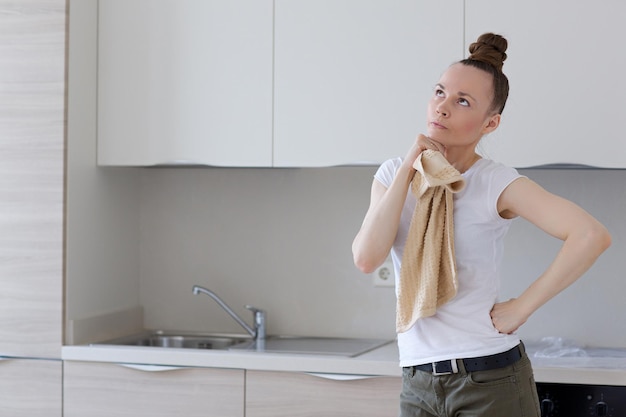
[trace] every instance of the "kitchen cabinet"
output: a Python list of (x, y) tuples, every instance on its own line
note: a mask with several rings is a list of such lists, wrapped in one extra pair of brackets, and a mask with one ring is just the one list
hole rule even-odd
[(424, 132), (426, 107), (435, 82), (448, 65), (467, 55), (467, 45), (485, 31), (500, 32), (510, 40), (509, 55), (504, 68), (511, 81), (511, 93), (500, 128), (483, 139), (479, 151), (485, 156), (518, 168), (548, 164), (581, 164), (611, 168), (626, 167), (626, 143), (617, 138), (621, 107), (619, 100), (626, 87), (615, 75), (626, 69), (626, 56), (619, 53), (625, 30), (620, 19), (626, 12), (626, 5), (619, 1), (566, 3), (521, 2), (491, 0), (435, 2), (417, 2), (410, 0), (236, 0), (110, 0), (100, 3), (98, 53), (98, 164), (105, 166), (125, 165), (194, 164), (221, 166), (294, 167), (378, 164), (388, 158), (404, 155), (418, 133)]
[[(380, 162), (389, 157), (403, 155), (424, 126), (427, 99), (440, 72), (457, 56), (462, 57), (463, 1), (457, 0), (443, 4), (397, 0), (283, 1), (229, 0), (195, 1), (113, 0), (100, 3), (98, 54), (98, 164), (107, 165), (202, 164), (220, 166), (321, 166)], [(437, 33), (437, 42), (431, 42), (432, 33)], [(444, 14), (446, 19), (432, 18)]]
[(463, 58), (463, 1), (423, 2), (408, 0), (275, 0), (275, 69), (274, 166), (326, 166), (350, 164), (378, 164), (389, 158), (405, 155), (418, 134), (425, 131), (427, 102), (440, 75), (452, 62)]
[[(0, 137), (0, 356), (39, 358), (60, 358), (63, 332), (63, 268), (64, 180), (65, 28), (66, 0), (38, 1), (29, 0), (17, 2), (0, 2)], [(8, 380), (3, 374), (6, 367), (0, 367), (0, 380)]]
[(492, 158), (516, 167), (523, 167), (554, 163), (579, 164), (610, 168), (626, 168), (626, 143), (623, 139), (623, 97), (626, 93), (626, 83), (620, 75), (626, 71), (626, 56), (623, 52), (623, 40), (626, 36), (623, 19), (626, 14), (626, 3), (616, 0), (600, 2), (585, 0), (575, 2), (530, 0), (522, 2), (493, 0), (474, 0), (466, 3), (465, 39), (468, 44), (486, 30), (503, 34), (509, 41), (508, 57), (503, 68), (510, 81), (510, 94), (499, 129), (482, 140), (483, 153)]
[(62, 417), (62, 388), (61, 384), (62, 374), (62, 362), (58, 360), (41, 360), (0, 358), (0, 415), (15, 417)]
[(63, 247), (65, 52), (66, 0), (0, 2), (0, 129), (0, 415), (14, 417), (62, 417), (62, 377), (61, 350), (63, 331)]
[(63, 390), (64, 417), (115, 417), (140, 415), (170, 417), (174, 416), (195, 417), (217, 416), (222, 417), (244, 417), (244, 383), (245, 379), (243, 370), (202, 368), (185, 368), (71, 361), (65, 361), (64, 370), (64, 386)]
[(353, 375), (321, 374), (309, 374), (290, 372), (246, 371), (246, 417), (290, 417), (294, 416), (307, 417), (321, 416), (366, 417), (394, 416), (399, 414), (399, 400), (402, 384), (401, 377), (365, 377)]
[(0, 202), (0, 415), (15, 417), (60, 417), (62, 413), (62, 365), (60, 360), (63, 330), (63, 240), (64, 158), (65, 48), (66, 0), (37, 1), (24, 0), (19, 2), (0, 1)]
[(98, 41), (98, 165), (146, 166), (164, 164), (199, 164), (221, 166), (270, 166), (272, 162), (272, 31), (273, 5), (271, 0), (108, 0), (99, 2)]

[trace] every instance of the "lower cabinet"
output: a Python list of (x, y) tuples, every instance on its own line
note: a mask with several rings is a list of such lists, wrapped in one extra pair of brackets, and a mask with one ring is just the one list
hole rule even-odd
[(355, 417), (376, 417), (397, 416), (399, 412), (399, 398), (402, 382), (400, 377), (363, 377), (355, 375), (312, 374), (284, 372), (246, 371), (246, 417), (326, 417), (330, 416)]
[(62, 362), (58, 360), (0, 358), (0, 417), (62, 417)]
[(139, 416), (166, 417), (244, 417), (244, 392), (245, 370), (131, 365), (108, 363), (65, 361), (63, 389), (64, 417), (134, 417)]

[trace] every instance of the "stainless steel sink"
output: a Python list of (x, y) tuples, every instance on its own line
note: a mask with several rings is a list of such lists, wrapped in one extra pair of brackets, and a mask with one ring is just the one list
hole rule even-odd
[(290, 336), (269, 336), (264, 340), (253, 340), (249, 335), (210, 333), (195, 333), (157, 330), (159, 331), (147, 331), (128, 336), (93, 344), (91, 345), (116, 345), (146, 347), (175, 348), (223, 350), (243, 352), (255, 352), (297, 354), (330, 355), (350, 357), (354, 357), (389, 343), (392, 340), (351, 338)]
[(193, 333), (189, 332), (171, 332), (158, 330), (156, 331), (147, 331), (94, 344), (95, 345), (115, 345), (134, 346), (151, 347), (174, 348), (207, 349), (219, 349), (224, 350), (234, 345), (252, 340), (248, 335), (218, 334)]
[(296, 354), (331, 355), (350, 357), (357, 356), (392, 342), (392, 340), (353, 338), (323, 337), (288, 336), (273, 336), (263, 340), (254, 340), (230, 346), (228, 350), (235, 351), (251, 351), (273, 353)]

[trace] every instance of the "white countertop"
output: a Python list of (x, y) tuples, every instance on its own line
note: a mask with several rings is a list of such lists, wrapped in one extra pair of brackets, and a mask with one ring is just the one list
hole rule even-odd
[[(68, 360), (153, 365), (168, 367), (207, 367), (278, 371), (397, 377), (401, 376), (401, 370), (398, 364), (398, 355), (396, 342), (390, 343), (353, 358), (325, 355), (292, 354), (219, 350), (202, 350), (175, 348), (97, 345), (91, 346), (64, 346), (62, 350), (62, 360)], [(536, 382), (570, 383), (626, 386), (626, 358), (616, 358), (612, 360), (605, 358), (535, 358), (530, 351)]]
[(398, 365), (398, 357), (396, 344), (392, 342), (381, 347), (353, 358), (339, 356), (256, 352), (249, 351), (207, 350), (194, 349), (103, 345), (87, 346), (65, 346), (62, 350), (62, 360), (72, 360), (176, 366), (213, 367), (259, 370), (365, 375), (388, 376), (401, 376), (401, 371)]

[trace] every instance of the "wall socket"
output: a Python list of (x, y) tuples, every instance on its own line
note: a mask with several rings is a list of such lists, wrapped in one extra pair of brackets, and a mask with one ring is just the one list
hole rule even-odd
[(372, 273), (373, 279), (373, 285), (376, 287), (395, 287), (395, 277), (392, 260), (388, 259)]

